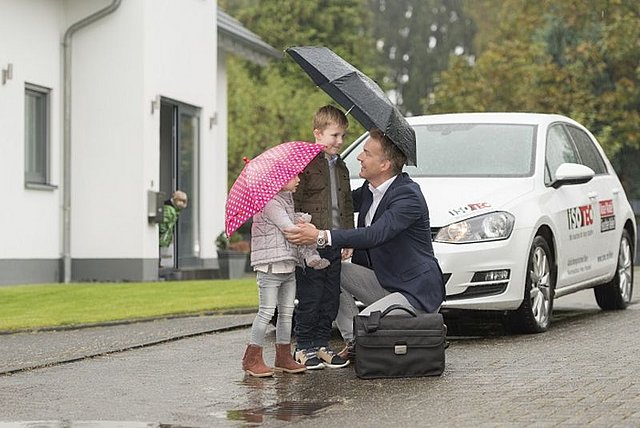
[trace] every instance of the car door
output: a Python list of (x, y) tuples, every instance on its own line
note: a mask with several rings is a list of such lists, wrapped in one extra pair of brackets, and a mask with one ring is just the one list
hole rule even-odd
[(579, 155), (571, 137), (561, 122), (549, 126), (546, 136), (545, 167), (545, 182), (549, 196), (546, 209), (551, 217), (558, 235), (556, 243), (557, 251), (558, 275), (556, 287), (560, 288), (587, 280), (593, 275), (594, 257), (596, 253), (596, 233), (595, 210), (597, 206), (597, 196), (592, 181), (580, 184), (566, 184), (556, 188), (551, 187), (551, 183), (555, 180), (555, 172), (562, 163), (581, 163)]
[(616, 223), (616, 212), (620, 212), (620, 201), (621, 185), (614, 174), (609, 172), (601, 155), (592, 138), (583, 130), (575, 126), (568, 124), (566, 128), (576, 146), (581, 163), (589, 167), (596, 173), (589, 183), (589, 196), (594, 202), (594, 221), (595, 225), (593, 254), (591, 262), (591, 269), (594, 276), (606, 275), (614, 270), (617, 262), (620, 231), (621, 225)]

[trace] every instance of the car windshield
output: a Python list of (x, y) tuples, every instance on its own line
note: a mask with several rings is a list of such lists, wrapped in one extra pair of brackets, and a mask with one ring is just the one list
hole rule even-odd
[[(533, 175), (534, 164), (536, 125), (471, 123), (461, 123), (459, 124), (442, 124), (414, 125), (416, 136), (417, 166), (406, 166), (404, 170), (414, 177), (524, 177)], [(360, 166), (356, 158), (365, 139), (361, 139), (360, 144), (344, 157), (352, 176), (357, 178)]]

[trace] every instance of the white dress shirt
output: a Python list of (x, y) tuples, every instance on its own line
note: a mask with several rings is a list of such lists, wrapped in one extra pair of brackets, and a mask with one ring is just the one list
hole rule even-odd
[(397, 176), (394, 176), (389, 179), (381, 184), (376, 188), (369, 182), (369, 189), (373, 195), (373, 200), (369, 210), (365, 217), (365, 226), (370, 226), (373, 218), (382, 198), (390, 186)]
[[(365, 219), (365, 226), (370, 226), (373, 218), (378, 207), (384, 195), (397, 176), (397, 175), (387, 180), (381, 184), (376, 188), (369, 182), (369, 189), (373, 195), (373, 200), (369, 210), (366, 214)], [(327, 245), (331, 245), (332, 240), (331, 235), (331, 231), (327, 229), (326, 233), (327, 239)]]

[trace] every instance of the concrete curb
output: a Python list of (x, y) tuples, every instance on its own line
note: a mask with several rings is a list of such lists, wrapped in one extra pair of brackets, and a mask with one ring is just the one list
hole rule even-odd
[(43, 368), (112, 354), (209, 334), (219, 333), (250, 327), (255, 317), (255, 309), (249, 313), (219, 314), (155, 318), (136, 322), (132, 320), (116, 323), (105, 323), (101, 325), (77, 326), (66, 328), (22, 332), (0, 336), (0, 349), (4, 349), (0, 356), (0, 377), (25, 371)]
[(167, 320), (205, 316), (232, 315), (248, 314), (257, 312), (258, 308), (239, 308), (241, 309), (221, 310), (208, 311), (195, 313), (173, 314), (144, 318), (139, 318), (120, 320), (107, 321), (94, 323), (80, 324), (65, 325), (45, 327), (39, 327), (30, 329), (0, 330), (0, 335), (8, 335), (22, 333), (32, 333), (56, 331), (65, 331), (82, 329), (100, 327), (105, 327), (157, 321), (160, 320)]

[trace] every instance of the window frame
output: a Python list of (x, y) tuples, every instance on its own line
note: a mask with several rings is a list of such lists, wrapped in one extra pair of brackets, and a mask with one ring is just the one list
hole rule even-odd
[[(558, 130), (558, 137), (562, 137), (562, 140), (565, 144), (565, 148), (570, 150), (575, 159), (572, 163), (581, 163), (578, 151), (573, 140), (568, 131), (562, 122), (556, 122), (549, 125), (546, 131), (545, 138), (544, 178), (544, 185), (550, 187), (555, 179), (555, 173), (558, 166), (568, 161), (565, 159), (556, 165), (552, 166), (556, 169), (552, 169), (550, 160), (551, 153), (551, 150), (557, 150), (555, 146), (551, 149), (550, 138), (551, 140), (551, 132)], [(551, 160), (555, 161), (557, 159), (553, 158)]]
[[(25, 83), (24, 102), (24, 173), (25, 187), (35, 189), (46, 189), (57, 188), (51, 184), (51, 89), (42, 86), (29, 83)], [(31, 96), (37, 104), (34, 118), (29, 110)]]
[(596, 175), (602, 175), (609, 174), (606, 164), (597, 146), (588, 133), (587, 133), (578, 127), (570, 124), (565, 124), (567, 132), (572, 140), (579, 156), (581, 164), (589, 167), (594, 171)]

